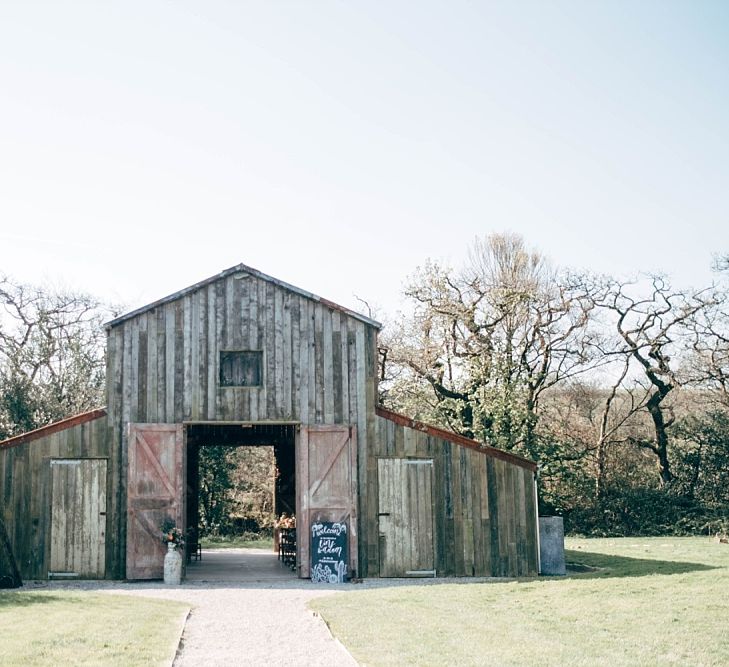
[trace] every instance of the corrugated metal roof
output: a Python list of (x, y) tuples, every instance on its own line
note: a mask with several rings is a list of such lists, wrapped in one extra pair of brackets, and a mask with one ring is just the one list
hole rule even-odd
[(344, 313), (370, 326), (381, 329), (383, 325), (375, 320), (295, 286), (275, 278), (244, 264), (239, 264), (213, 276), (137, 309), (113, 319), (104, 325), (108, 328), (112, 328), (141, 314), (173, 301), (198, 290), (212, 283), (236, 274), (247, 274), (275, 284), (282, 288), (295, 293)]

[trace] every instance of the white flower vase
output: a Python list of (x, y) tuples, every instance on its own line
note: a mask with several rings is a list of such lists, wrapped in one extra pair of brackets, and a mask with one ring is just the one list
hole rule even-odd
[(164, 559), (164, 583), (168, 585), (180, 585), (182, 573), (182, 555), (177, 551), (175, 543), (172, 542), (168, 542), (168, 549)]

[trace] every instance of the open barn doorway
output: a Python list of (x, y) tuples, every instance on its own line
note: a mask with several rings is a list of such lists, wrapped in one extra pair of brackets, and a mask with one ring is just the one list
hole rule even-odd
[[(274, 522), (283, 517), (294, 517), (296, 505), (296, 479), (295, 468), (298, 425), (293, 423), (208, 423), (187, 423), (187, 468), (186, 523), (188, 531), (188, 560), (186, 574), (187, 580), (249, 580), (288, 579), (296, 576), (296, 563), (272, 543)], [(225, 493), (226, 502), (222, 508), (214, 505), (222, 499), (211, 498), (210, 479), (215, 483), (218, 493)], [(254, 547), (230, 546), (238, 543), (241, 536), (252, 537), (257, 534), (260, 538)], [(221, 544), (216, 545), (204, 539), (217, 534)], [(198, 549), (200, 542), (208, 548)]]

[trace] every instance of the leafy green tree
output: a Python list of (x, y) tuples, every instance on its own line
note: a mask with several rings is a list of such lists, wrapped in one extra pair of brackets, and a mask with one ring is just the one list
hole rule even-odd
[(235, 468), (235, 464), (230, 459), (231, 448), (224, 446), (214, 446), (207, 445), (199, 447), (199, 493), (200, 525), (203, 534), (218, 534), (227, 532), (232, 510), (230, 497), (231, 481), (231, 475)]
[(199, 496), (200, 524), (203, 534), (224, 535), (235, 531), (236, 519), (244, 526), (263, 531), (273, 528), (273, 510), (274, 462), (272, 447), (243, 446), (239, 447), (204, 445), (199, 448)]
[(709, 506), (715, 507), (723, 505), (725, 512), (729, 510), (729, 487), (726, 482), (729, 478), (729, 414), (726, 410), (712, 408), (704, 414), (689, 414), (679, 423), (676, 434), (682, 445), (677, 448), (676, 457), (678, 461), (677, 468), (676, 491), (688, 497), (697, 499)]

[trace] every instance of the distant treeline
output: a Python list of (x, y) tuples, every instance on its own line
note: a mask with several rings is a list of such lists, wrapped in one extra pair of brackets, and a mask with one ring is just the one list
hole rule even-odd
[(505, 233), (474, 242), (465, 265), (455, 269), (428, 262), (414, 274), (404, 289), (409, 309), (384, 329), (380, 351), (380, 397), (387, 406), (482, 441), (538, 460), (541, 513), (564, 515), (568, 531), (594, 535), (679, 534), (727, 530), (729, 501), (729, 260), (716, 257), (716, 283), (696, 289), (676, 289), (660, 274), (626, 279), (555, 269), (519, 237)]
[[(729, 255), (716, 258), (716, 282), (699, 288), (674, 288), (664, 276), (654, 275), (626, 279), (557, 269), (516, 235), (500, 234), (475, 241), (463, 266), (453, 269), (428, 260), (404, 286), (408, 309), (386, 324), (379, 343), (379, 396), (386, 406), (483, 442), (530, 457), (538, 462), (541, 513), (564, 515), (568, 531), (594, 535), (678, 534), (729, 531)], [(91, 296), (39, 286), (28, 286), (0, 277), (0, 440), (105, 403), (105, 336), (102, 326), (117, 310)], [(271, 521), (269, 459), (243, 463), (211, 450), (207, 466), (229, 482), (230, 492), (214, 487), (202, 507), (207, 532), (226, 530), (232, 514), (251, 516), (265, 529)], [(256, 469), (255, 479), (243, 480), (242, 468)]]

